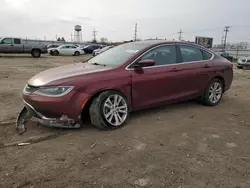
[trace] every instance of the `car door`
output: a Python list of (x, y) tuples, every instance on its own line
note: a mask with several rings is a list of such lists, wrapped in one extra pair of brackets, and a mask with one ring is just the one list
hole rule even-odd
[(194, 98), (194, 97), (202, 95), (206, 87), (209, 82), (213, 69), (213, 63), (209, 60), (214, 56), (211, 53), (203, 49), (189, 45), (177, 45), (177, 50), (178, 50), (181, 57), (181, 62), (178, 64), (174, 66), (178, 75), (178, 82), (175, 83), (180, 87), (175, 88), (176, 90), (176, 99), (180, 100), (184, 100)]
[(67, 45), (65, 45), (60, 48), (60, 52), (58, 52), (62, 55), (69, 55), (69, 46)]
[(10, 48), (12, 48), (12, 52), (16, 53), (20, 53), (23, 52), (23, 44), (21, 44), (21, 39), (15, 38), (14, 39), (13, 43), (14, 41), (14, 43), (12, 47)]
[[(71, 46), (70, 49), (70, 55), (74, 55), (74, 54), (77, 49), (77, 47), (75, 46)], [(79, 52), (80, 52), (80, 51), (79, 50)]]
[(3, 53), (11, 53), (12, 52), (13, 40), (12, 38), (4, 38), (1, 42), (0, 47), (0, 51)]
[[(179, 79), (175, 70), (171, 65), (174, 65), (179, 62), (179, 57), (177, 56), (176, 49), (175, 45), (163, 45), (154, 48), (150, 50), (143, 55), (130, 66), (127, 69), (131, 71), (132, 79), (132, 100), (133, 109), (139, 109), (151, 107), (155, 105), (159, 104), (163, 102), (166, 102), (175, 98), (176, 92), (176, 84)], [(136, 63), (140, 61), (146, 59), (156, 60), (154, 61), (156, 62), (155, 66), (139, 68), (133, 68)]]

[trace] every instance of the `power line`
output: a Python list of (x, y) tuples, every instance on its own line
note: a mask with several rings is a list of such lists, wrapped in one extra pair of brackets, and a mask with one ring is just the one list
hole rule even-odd
[(135, 24), (134, 37), (134, 41), (137, 41), (137, 23)]
[(177, 32), (179, 35), (179, 41), (183, 40), (182, 39), (182, 33), (183, 33), (181, 29), (179, 30), (181, 31)]
[(225, 26), (225, 30), (224, 28), (225, 33), (224, 44), (224, 50), (226, 48), (227, 34), (229, 31), (230, 26)]
[(93, 41), (96, 41), (96, 34), (97, 32), (94, 28), (93, 33)]

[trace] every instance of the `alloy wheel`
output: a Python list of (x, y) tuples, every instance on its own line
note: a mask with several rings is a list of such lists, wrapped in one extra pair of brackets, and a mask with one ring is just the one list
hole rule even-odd
[(209, 91), (209, 98), (210, 102), (214, 104), (218, 102), (221, 98), (222, 96), (222, 86), (219, 82), (215, 82), (211, 84)]
[(122, 125), (126, 119), (128, 115), (128, 107), (126, 102), (124, 98), (121, 96), (117, 94), (113, 94), (115, 95), (110, 95), (105, 101), (103, 107), (103, 113), (105, 118), (107, 122), (116, 127)]

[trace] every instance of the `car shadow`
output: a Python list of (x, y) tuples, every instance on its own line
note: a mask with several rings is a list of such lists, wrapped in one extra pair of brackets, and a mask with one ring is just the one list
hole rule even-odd
[(132, 112), (131, 115), (131, 119), (137, 118), (141, 116), (150, 116), (150, 115), (165, 111), (166, 110), (167, 110), (171, 111), (185, 108), (189, 107), (188, 108), (202, 105), (200, 104), (194, 100), (190, 100), (188, 101), (180, 102), (171, 104), (163, 105), (158, 106), (146, 109), (144, 109)]
[[(162, 105), (151, 108), (131, 112), (130, 119), (131, 120), (133, 120), (139, 118), (143, 116), (151, 116), (152, 114), (156, 114), (160, 112), (163, 112), (167, 110), (172, 111), (178, 111), (178, 109), (185, 109), (194, 107), (198, 106), (202, 106), (195, 100), (189, 100), (191, 101), (187, 101), (176, 103), (166, 105)], [(80, 130), (85, 131), (86, 131), (98, 130), (103, 131), (101, 130), (92, 125), (91, 124), (90, 119), (86, 119), (86, 121), (84, 121), (83, 126)], [(75, 129), (76, 132), (78, 130), (76, 129)], [(72, 130), (74, 131), (74, 129), (70, 129)]]

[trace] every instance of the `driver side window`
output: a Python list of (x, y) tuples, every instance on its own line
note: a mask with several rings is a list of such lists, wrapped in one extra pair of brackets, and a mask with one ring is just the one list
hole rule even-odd
[(13, 43), (12, 38), (6, 38), (2, 40), (1, 44), (12, 44)]
[(163, 46), (157, 47), (151, 50), (142, 56), (139, 60), (147, 60), (145, 59), (155, 60), (156, 63), (155, 66), (166, 65), (171, 64), (175, 64), (176, 62), (176, 50), (175, 45), (165, 45), (167, 46)]

